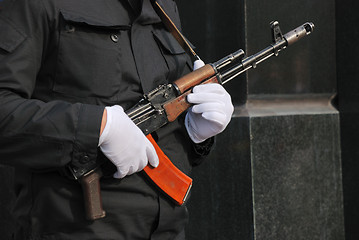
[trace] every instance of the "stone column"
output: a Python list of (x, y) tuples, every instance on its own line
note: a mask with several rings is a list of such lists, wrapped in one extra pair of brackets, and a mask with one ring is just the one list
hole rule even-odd
[(242, 47), (249, 56), (270, 45), (272, 40), (269, 23), (274, 20), (279, 21), (283, 34), (308, 21), (314, 22), (316, 26), (313, 34), (289, 47), (277, 56), (272, 58), (225, 86), (232, 95), (236, 108), (232, 121), (226, 131), (218, 136), (214, 150), (205, 163), (194, 170), (194, 179), (193, 192), (189, 203), (190, 221), (187, 230), (187, 239), (239, 239), (276, 240), (281, 239), (344, 240), (344, 228), (339, 113), (336, 107), (336, 95), (337, 91), (335, 42), (335, 0), (303, 1), (263, 1), (257, 0), (245, 1), (221, 1), (207, 0), (200, 3), (192, 3), (190, 8), (186, 4), (180, 5), (185, 34), (197, 46), (197, 50), (206, 62), (212, 62)]

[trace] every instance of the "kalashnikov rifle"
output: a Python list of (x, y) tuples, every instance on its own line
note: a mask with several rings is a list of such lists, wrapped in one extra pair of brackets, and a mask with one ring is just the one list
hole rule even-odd
[[(224, 84), (228, 82), (272, 56), (277, 56), (279, 52), (311, 33), (314, 28), (314, 24), (310, 22), (306, 23), (283, 35), (276, 20), (270, 23), (272, 31), (273, 43), (266, 48), (253, 55), (246, 57), (244, 51), (241, 49), (211, 64), (207, 64), (200, 68), (184, 76), (172, 83), (161, 85), (145, 95), (135, 106), (125, 112), (130, 118), (142, 131), (148, 138), (154, 146), (159, 157), (160, 162), (158, 167), (154, 168), (149, 165), (145, 167), (144, 171), (153, 182), (160, 189), (178, 205), (182, 205), (186, 200), (192, 185), (192, 179), (176, 168), (161, 150), (150, 134), (170, 122), (172, 122), (189, 108), (191, 104), (187, 102), (186, 97), (194, 86), (201, 84), (214, 83)], [(81, 183), (84, 193), (87, 219), (94, 220), (105, 216), (105, 212), (102, 208), (99, 180), (101, 176), (100, 167), (81, 175), (79, 172), (73, 172), (74, 175), (82, 176), (78, 178)]]

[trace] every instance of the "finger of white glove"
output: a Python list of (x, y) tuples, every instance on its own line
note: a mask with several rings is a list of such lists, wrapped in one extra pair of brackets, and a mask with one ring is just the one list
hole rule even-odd
[(217, 112), (204, 112), (202, 115), (203, 118), (211, 122), (216, 123), (221, 127), (221, 130), (223, 130), (222, 128), (228, 124), (228, 122), (229, 122), (227, 117), (226, 114), (221, 113)]
[(233, 106), (230, 95), (221, 85), (217, 84), (206, 84), (202, 86), (197, 86), (193, 89), (193, 93), (189, 94), (187, 97), (187, 101), (195, 105), (191, 108), (193, 112), (198, 113), (209, 111), (216, 111), (224, 113), (232, 114), (233, 110)]
[(149, 141), (149, 145), (150, 145), (148, 149), (147, 150), (147, 156), (149, 164), (153, 167), (157, 167), (159, 164), (159, 160), (158, 155), (157, 155), (155, 150), (152, 144)]
[(198, 143), (202, 142), (211, 137), (217, 134), (222, 131), (222, 127), (216, 123), (207, 121), (207, 120), (202, 117), (201, 114), (189, 113), (186, 116), (185, 121), (185, 125), (190, 138), (191, 138), (193, 142)]
[(225, 113), (225, 104), (224, 104), (221, 102), (204, 102), (206, 103), (201, 103), (193, 106), (191, 109), (192, 112), (202, 114), (200, 113), (208, 112), (212, 112), (212, 111), (216, 112)]
[(121, 179), (122, 178), (126, 176), (126, 175), (121, 173), (118, 171), (113, 174), (113, 178)]
[[(205, 138), (199, 135), (197, 132), (196, 124), (194, 118), (196, 118), (196, 114), (192, 113), (193, 112), (188, 112), (185, 117), (185, 126), (187, 130), (189, 136), (193, 142), (198, 143), (199, 143), (205, 140)], [(198, 113), (197, 115), (199, 115)]]
[(107, 111), (107, 122), (100, 141), (100, 148), (107, 158), (116, 166), (118, 170), (113, 176), (117, 178), (121, 178), (127, 175), (130, 175), (141, 170), (149, 163), (154, 167), (158, 165), (158, 158), (154, 148), (150, 142), (136, 125), (128, 117), (120, 106), (115, 106), (111, 107), (106, 107)]
[(143, 154), (137, 156), (139, 160), (140, 161), (132, 162), (132, 165), (129, 165), (125, 167), (120, 168), (118, 167), (116, 172), (113, 177), (116, 178), (122, 178), (128, 175), (138, 172), (138, 170), (141, 170), (147, 166), (147, 161), (153, 167), (157, 167), (159, 164), (159, 159), (152, 144), (146, 139), (147, 140), (145, 144), (146, 145), (145, 149), (145, 153), (144, 151)]
[(193, 88), (192, 92), (194, 93), (201, 92), (205, 92), (220, 93), (226, 93), (226, 91), (222, 85), (217, 83), (206, 83), (208, 84), (203, 84), (197, 85)]
[(188, 102), (194, 104), (198, 104), (208, 102), (222, 102), (226, 101), (226, 100), (223, 94), (214, 93), (208, 92), (200, 92), (196, 93), (192, 93), (188, 94), (187, 99)]
[(193, 70), (196, 70), (200, 68), (206, 64), (200, 59), (199, 59), (195, 61), (193, 66)]
[(194, 88), (192, 93), (188, 94), (187, 99), (188, 102), (195, 104), (203, 103), (208, 102), (214, 102), (231, 103), (231, 99), (230, 96), (226, 90), (219, 84), (205, 84), (202, 86), (197, 86)]

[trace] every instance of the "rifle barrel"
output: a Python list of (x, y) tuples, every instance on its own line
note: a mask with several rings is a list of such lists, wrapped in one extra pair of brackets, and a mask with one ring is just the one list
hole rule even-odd
[[(222, 84), (224, 84), (230, 81), (244, 72), (252, 68), (256, 68), (257, 65), (270, 57), (274, 55), (277, 56), (280, 51), (284, 49), (288, 46), (296, 42), (300, 39), (309, 34), (313, 32), (314, 28), (314, 23), (308, 22), (287, 33), (279, 40), (275, 42), (266, 48), (255, 54), (251, 56), (245, 58), (241, 60), (239, 64), (237, 64), (233, 67), (228, 69), (222, 73), (220, 73)], [(225, 61), (225, 65), (229, 65), (228, 64), (233, 61), (229, 60)], [(238, 53), (240, 50), (234, 53)], [(218, 64), (222, 67), (223, 65)], [(223, 58), (225, 59), (229, 57)], [(242, 56), (243, 54), (239, 55)]]

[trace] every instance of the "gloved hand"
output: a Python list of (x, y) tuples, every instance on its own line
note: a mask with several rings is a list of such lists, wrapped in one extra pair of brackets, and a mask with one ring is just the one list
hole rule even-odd
[(204, 66), (205, 64), (198, 56), (198, 59), (194, 61), (193, 68), (193, 70), (196, 70)]
[(159, 163), (159, 159), (153, 146), (141, 131), (126, 114), (121, 106), (116, 105), (111, 107), (106, 107), (107, 115), (107, 120), (106, 125), (100, 137), (99, 142), (100, 149), (111, 162), (117, 167), (117, 171), (114, 175), (115, 178), (122, 178), (126, 176), (142, 170), (148, 163), (154, 167), (157, 167)]
[(224, 130), (230, 121), (234, 110), (230, 95), (228, 93), (223, 87), (222, 85), (215, 83), (211, 83), (207, 84), (199, 85), (193, 88), (193, 92), (187, 96), (187, 101), (195, 105), (188, 110), (185, 119), (185, 125), (188, 133), (193, 142), (198, 143), (202, 142), (211, 137), (216, 135)]

